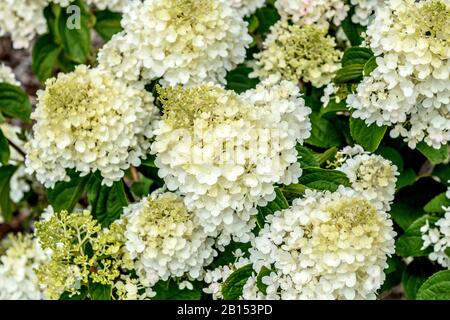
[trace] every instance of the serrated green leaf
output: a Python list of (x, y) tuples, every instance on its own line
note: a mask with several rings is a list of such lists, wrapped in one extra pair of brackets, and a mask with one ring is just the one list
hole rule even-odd
[(0, 163), (4, 165), (7, 165), (9, 162), (10, 156), (11, 154), (9, 144), (7, 139), (4, 135), (1, 129), (0, 130)]
[(52, 76), (54, 70), (57, 66), (58, 58), (63, 48), (53, 42), (53, 38), (49, 33), (38, 38), (33, 48), (32, 57), (32, 69), (39, 81), (44, 82)]
[(128, 200), (124, 188), (123, 182), (121, 181), (115, 182), (112, 187), (108, 187), (102, 184), (102, 178), (97, 175), (93, 175), (89, 181), (87, 188), (88, 190), (88, 200), (91, 205), (91, 214), (103, 227), (107, 227), (121, 216), (124, 207), (128, 205)]
[(89, 286), (89, 294), (91, 299), (94, 300), (111, 300), (112, 290), (112, 286), (110, 285), (106, 285), (98, 283), (90, 283)]
[(376, 62), (376, 57), (373, 56), (373, 57), (368, 60), (364, 65), (363, 74), (365, 77), (370, 75), (377, 67), (378, 66)]
[(366, 150), (370, 152), (377, 150), (386, 132), (387, 128), (386, 126), (380, 127), (375, 124), (369, 126), (362, 120), (351, 117), (350, 120), (350, 129), (351, 135), (355, 142), (360, 145)]
[(419, 142), (421, 143), (417, 144), (417, 149), (428, 159), (434, 164), (439, 164), (445, 162), (448, 158), (449, 154), (448, 145), (444, 145), (439, 149), (435, 149), (429, 146), (424, 142)]
[(422, 208), (417, 208), (406, 203), (400, 202), (395, 202), (391, 207), (390, 213), (393, 219), (403, 230), (407, 230), (410, 225), (419, 218), (425, 215), (425, 213)]
[(354, 9), (352, 7), (346, 18), (342, 21), (341, 26), (343, 29), (352, 46), (358, 46), (362, 43), (363, 39), (361, 35), (365, 30), (366, 28), (352, 22), (351, 17), (352, 17), (354, 13)]
[(12, 217), (12, 205), (10, 197), (10, 181), (17, 168), (17, 167), (10, 165), (5, 166), (1, 166), (0, 169), (0, 206), (1, 214), (6, 222), (10, 222)]
[(56, 212), (64, 210), (71, 212), (80, 199), (85, 189), (90, 178), (90, 176), (80, 177), (78, 173), (74, 172), (69, 173), (70, 181), (68, 182), (60, 182), (56, 183), (54, 188), (48, 190), (48, 196), (49, 202), (52, 206)]
[(299, 144), (295, 147), (298, 153), (298, 161), (301, 165), (302, 168), (311, 167), (318, 167), (321, 165), (320, 164), (316, 159), (313, 152), (309, 149), (306, 147)]
[(94, 27), (97, 32), (105, 42), (110, 40), (114, 34), (119, 33), (122, 29), (121, 22), (120, 24), (122, 18), (122, 14), (114, 12), (107, 10), (103, 10), (101, 11), (97, 11), (95, 14), (96, 19), (96, 23)]
[(445, 270), (436, 273), (430, 277), (427, 281), (425, 281), (418, 291), (417, 296), (417, 300), (450, 300), (450, 270)]
[(341, 63), (344, 67), (352, 64), (356, 64), (363, 65), (365, 64), (374, 56), (372, 50), (368, 48), (364, 47), (351, 47), (347, 49), (346, 49), (342, 58)]
[(446, 211), (442, 208), (444, 207), (450, 207), (450, 199), (447, 198), (446, 193), (441, 193), (425, 205), (424, 209), (426, 213), (443, 213)]
[(431, 249), (429, 248), (422, 250), (423, 242), (422, 238), (422, 233), (420, 230), (421, 227), (425, 225), (427, 220), (430, 224), (434, 224), (438, 219), (436, 216), (426, 215), (419, 218), (412, 223), (407, 229), (404, 234), (397, 239), (396, 246), (396, 254), (402, 257), (420, 257), (427, 256)]
[(6, 83), (0, 83), (0, 112), (7, 116), (19, 119), (25, 122), (30, 122), (30, 117), (32, 109), (31, 104), (27, 95), (22, 89), (14, 85)]
[(253, 275), (253, 269), (251, 263), (238, 269), (231, 274), (222, 285), (222, 292), (224, 300), (238, 300), (242, 296), (243, 288), (248, 279)]
[(362, 64), (352, 64), (344, 67), (337, 71), (334, 79), (333, 82), (337, 84), (348, 83), (358, 83), (363, 79), (363, 75), (364, 65)]
[(340, 185), (346, 186), (350, 186), (349, 180), (345, 173), (335, 170), (331, 170), (319, 168), (304, 168), (302, 175), (299, 179), (299, 183), (309, 188), (319, 190), (327, 190), (333, 192), (337, 190)]
[(311, 136), (306, 142), (306, 143), (316, 147), (323, 148), (328, 148), (336, 146), (340, 146), (342, 143), (342, 136), (335, 126), (331, 120), (321, 117), (316, 113), (312, 113), (310, 116), (311, 123), (312, 125)]

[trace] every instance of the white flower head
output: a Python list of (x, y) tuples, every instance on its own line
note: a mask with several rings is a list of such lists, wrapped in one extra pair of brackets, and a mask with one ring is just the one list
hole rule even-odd
[(206, 81), (211, 81), (224, 83), (226, 72), (245, 60), (246, 48), (253, 41), (247, 31), (247, 24), (239, 14), (230, 5), (228, 0), (146, 0), (130, 2), (124, 10), (124, 16), (121, 23), (124, 31), (111, 39), (99, 53), (99, 63), (102, 68), (109, 69), (115, 76), (131, 81), (144, 80), (148, 82), (161, 77), (164, 84), (196, 84)]
[(32, 119), (36, 120), (31, 141), (25, 145), (27, 151), (26, 164), (28, 173), (35, 173), (38, 180), (48, 187), (53, 187), (56, 182), (69, 180), (66, 170), (75, 168), (82, 176), (98, 170), (103, 178), (103, 183), (110, 186), (124, 176), (124, 171), (132, 165), (138, 166), (149, 150), (152, 133), (152, 123), (156, 116), (157, 110), (153, 104), (153, 97), (142, 88), (127, 85), (115, 79), (107, 72), (97, 69), (90, 69), (85, 66), (78, 66), (74, 72), (67, 74), (60, 74), (57, 78), (47, 79), (45, 91), (39, 91), (37, 108), (32, 115)]
[(229, 0), (230, 5), (234, 8), (243, 16), (248, 16), (252, 14), (259, 8), (263, 7), (265, 4), (265, 0)]
[(309, 137), (311, 126), (309, 120), (310, 109), (304, 106), (304, 101), (299, 95), (299, 88), (293, 83), (285, 81), (277, 85), (264, 83), (240, 95), (213, 84), (206, 84), (193, 88), (166, 88), (160, 91), (160, 97), (164, 110), (164, 115), (155, 132), (156, 137), (152, 147), (152, 153), (156, 155), (155, 165), (159, 167), (159, 176), (164, 179), (169, 190), (178, 190), (185, 198), (185, 203), (190, 210), (194, 210), (199, 224), (205, 228), (205, 232), (214, 237), (220, 236), (218, 240), (219, 245), (227, 245), (233, 236), (236, 241), (248, 242), (255, 222), (256, 205), (264, 205), (275, 198), (274, 185), (278, 183), (295, 184), (302, 172), (297, 161), (296, 144)]
[(6, 83), (17, 86), (20, 86), (20, 84), (17, 80), (15, 75), (12, 69), (6, 65), (2, 63), (0, 63), (0, 83)]
[(294, 200), (292, 207), (275, 213), (267, 218), (268, 222), (255, 239), (250, 250), (250, 259), (257, 274), (263, 266), (273, 271), (262, 280), (267, 286), (266, 294), (254, 295), (259, 291), (251, 285), (252, 279), (250, 279), (243, 294), (244, 299), (362, 299), (374, 299), (376, 292), (384, 281), (385, 276), (383, 271), (387, 266), (387, 256), (394, 253), (394, 237), (393, 224), (388, 215), (352, 189), (341, 186), (335, 193), (307, 190), (304, 198)]
[(194, 280), (203, 277), (203, 267), (212, 262), (216, 252), (213, 248), (214, 240), (208, 237), (194, 222), (194, 215), (186, 209), (182, 198), (173, 193), (166, 193), (150, 196), (135, 204), (131, 205), (124, 209), (124, 219), (126, 223), (126, 248), (134, 262), (137, 275), (152, 286), (160, 279), (166, 280), (170, 277), (180, 277), (187, 275)]
[(429, 221), (419, 230), (423, 233), (422, 234), (423, 245), (422, 249), (432, 248), (432, 250), (428, 257), (431, 261), (435, 261), (443, 267), (450, 269), (450, 256), (448, 253), (450, 249), (450, 208), (445, 208), (445, 213), (444, 217), (440, 218), (434, 225), (430, 226)]

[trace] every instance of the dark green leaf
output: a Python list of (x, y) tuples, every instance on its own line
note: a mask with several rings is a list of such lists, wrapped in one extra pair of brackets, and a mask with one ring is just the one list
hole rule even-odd
[(112, 290), (112, 289), (111, 285), (105, 285), (98, 283), (90, 283), (89, 286), (89, 294), (91, 299), (94, 300), (111, 300)]
[(17, 118), (26, 122), (29, 122), (32, 109), (31, 104), (27, 95), (22, 89), (16, 86), (6, 83), (0, 83), (0, 112), (2, 112), (7, 116)]
[(366, 150), (370, 152), (374, 152), (380, 144), (386, 132), (387, 128), (386, 126), (380, 127), (375, 124), (369, 126), (362, 120), (351, 117), (350, 120), (350, 131), (353, 138), (356, 143), (360, 145)]
[(301, 165), (302, 168), (311, 167), (319, 167), (320, 163), (315, 159), (314, 154), (311, 150), (306, 147), (299, 144), (296, 147), (296, 148), (298, 152), (298, 161)]
[(258, 207), (257, 223), (260, 230), (264, 227), (266, 217), (269, 215), (273, 214), (278, 211), (285, 209), (289, 207), (289, 204), (284, 195), (280, 189), (276, 188), (275, 190), (276, 194), (276, 198), (271, 202), (266, 205), (268, 206), (262, 207)]
[(322, 153), (319, 153), (315, 154), (315, 158), (319, 163), (320, 165), (324, 164), (328, 161), (334, 158), (335, 158), (336, 154), (337, 154), (338, 150), (336, 147), (332, 147)]
[(32, 57), (32, 68), (33, 72), (39, 80), (39, 81), (43, 82), (52, 76), (53, 71), (57, 66), (58, 58), (63, 48), (59, 46), (53, 42), (53, 38), (49, 33), (38, 38), (33, 48)]
[(92, 216), (104, 227), (107, 227), (121, 216), (124, 207), (128, 205), (128, 202), (123, 183), (122, 181), (115, 182), (112, 187), (108, 187), (101, 184), (102, 179), (97, 175), (93, 175), (89, 181), (88, 186), (88, 200), (92, 207), (91, 212)]
[(327, 106), (322, 106), (321, 110), (320, 111), (320, 115), (323, 116), (330, 114), (335, 114), (339, 112), (348, 112), (349, 110), (345, 101), (340, 101), (338, 104), (334, 98), (330, 100)]
[(402, 157), (400, 153), (395, 149), (391, 147), (381, 146), (377, 149), (376, 153), (386, 159), (390, 160), (393, 164), (397, 166), (398, 171), (401, 172), (404, 170), (404, 162)]
[(429, 202), (425, 205), (424, 209), (426, 213), (443, 213), (446, 211), (442, 208), (445, 207), (450, 207), (450, 199), (446, 198), (446, 193), (442, 193), (434, 198)]
[(264, 8), (257, 9), (255, 13), (256, 17), (258, 18), (259, 22), (258, 32), (263, 34), (269, 32), (270, 28), (280, 19), (280, 16), (275, 8), (269, 7), (262, 7)]
[(353, 64), (365, 65), (373, 56), (373, 52), (369, 48), (361, 47), (351, 47), (345, 50), (341, 63), (343, 67)]
[(450, 300), (450, 270), (441, 271), (436, 273), (432, 276), (426, 281), (424, 283), (420, 288), (417, 294), (417, 300)]
[(416, 174), (414, 170), (410, 168), (409, 168), (405, 170), (398, 176), (396, 185), (396, 189), (399, 190), (403, 188), (404, 187), (413, 185), (417, 180), (417, 178)]
[(72, 294), (68, 292), (64, 292), (60, 297), (59, 300), (85, 300), (87, 296), (88, 292), (88, 289), (84, 286), (77, 290), (80, 292), (77, 294)]
[(264, 294), (266, 294), (267, 286), (267, 285), (263, 283), (262, 279), (266, 276), (269, 276), (271, 272), (271, 270), (264, 266), (261, 267), (260, 271), (257, 276), (257, 283), (256, 283), (259, 290)]
[(333, 192), (337, 190), (340, 185), (349, 186), (350, 184), (347, 176), (342, 172), (336, 170), (332, 170), (317, 168), (305, 168), (302, 175), (299, 180), (299, 183), (309, 188), (319, 190), (327, 190)]
[(353, 8), (352, 8), (345, 19), (342, 21), (341, 25), (344, 31), (344, 32), (351, 43), (352, 46), (358, 46), (362, 43), (363, 39), (360, 34), (365, 31), (365, 28), (360, 25), (356, 24), (352, 22), (351, 17), (353, 16), (354, 10)]
[(58, 182), (53, 189), (48, 189), (48, 196), (49, 202), (52, 206), (56, 212), (64, 210), (71, 212), (80, 199), (83, 193), (90, 178), (90, 176), (81, 177), (75, 172), (69, 173), (70, 178), (70, 182)]
[(137, 196), (141, 198), (142, 198), (150, 194), (150, 189), (154, 181), (143, 176), (140, 180), (132, 184), (131, 189), (132, 192)]
[(121, 31), (122, 29), (120, 22), (122, 18), (121, 14), (116, 12), (112, 12), (108, 10), (104, 10), (95, 12), (96, 20), (95, 29), (104, 41), (109, 41), (113, 35)]
[(404, 271), (402, 277), (402, 282), (406, 297), (410, 300), (415, 300), (417, 293), (419, 289), (422, 285), (432, 274), (436, 272), (436, 267), (426, 258), (415, 258), (407, 267)]
[(222, 292), (224, 300), (238, 300), (242, 296), (243, 288), (248, 279), (253, 275), (253, 269), (251, 264), (245, 266), (238, 269), (231, 274), (222, 285)]
[(197, 281), (190, 281), (193, 285), (193, 290), (186, 289), (180, 290), (178, 285), (172, 278), (167, 281), (160, 281), (151, 288), (156, 292), (156, 296), (151, 299), (154, 300), (200, 300), (202, 296), (202, 289), (203, 287), (201, 282)]
[(9, 163), (10, 155), (10, 149), (9, 144), (7, 139), (4, 135), (1, 129), (0, 130), (0, 163), (4, 165), (6, 165)]
[(407, 230), (410, 225), (419, 218), (425, 214), (423, 209), (412, 206), (406, 203), (400, 202), (395, 202), (391, 207), (390, 213), (393, 219), (403, 230)]
[(348, 83), (359, 83), (363, 78), (363, 73), (364, 65), (362, 64), (352, 64), (346, 66), (342, 68), (338, 71), (337, 70), (336, 75), (333, 81), (337, 84)]
[(443, 184), (449, 186), (450, 180), (450, 165), (446, 164), (440, 164), (435, 167), (433, 173), (434, 176), (438, 177)]
[(207, 266), (207, 270), (212, 270), (224, 265), (233, 264), (236, 260), (236, 258), (234, 254), (237, 250), (241, 250), (244, 254), (245, 257), (248, 257), (248, 250), (251, 246), (251, 244), (249, 243), (242, 243), (231, 241), (231, 243), (225, 247), (224, 251), (219, 252), (218, 255), (211, 264)]
[(10, 181), (17, 168), (17, 167), (10, 165), (5, 166), (0, 166), (0, 205), (1, 213), (3, 217), (6, 222), (10, 222), (12, 217), (12, 204), (10, 198)]
[(388, 268), (384, 270), (386, 277), (385, 281), (379, 290), (380, 293), (385, 292), (400, 284), (402, 275), (405, 267), (403, 262), (395, 255), (391, 257), (388, 257), (387, 261), (388, 265)]
[(256, 78), (250, 78), (249, 75), (253, 70), (251, 68), (243, 66), (239, 66), (227, 74), (226, 79), (227, 82), (226, 89), (233, 90), (237, 93), (241, 93), (251, 89), (255, 88), (260, 81)]
[(419, 142), (421, 143), (417, 144), (417, 149), (434, 164), (439, 164), (445, 162), (448, 158), (449, 153), (448, 146), (449, 145), (444, 145), (439, 149), (435, 149), (429, 146), (424, 142)]
[(363, 73), (364, 76), (368, 76), (377, 68), (376, 57), (373, 56), (373, 57), (366, 62), (364, 66)]
[(422, 238), (422, 233), (420, 230), (421, 227), (425, 225), (427, 220), (430, 224), (434, 224), (438, 219), (438, 218), (430, 215), (426, 215), (419, 218), (412, 223), (408, 228), (403, 235), (399, 237), (396, 243), (396, 252), (398, 256), (405, 257), (418, 257), (427, 256), (430, 250), (429, 248), (422, 250), (423, 242)]
[(305, 143), (321, 148), (328, 148), (336, 146), (340, 146), (342, 143), (342, 137), (340, 133), (335, 126), (332, 121), (319, 116), (317, 113), (312, 113), (310, 116), (312, 126), (311, 137)]

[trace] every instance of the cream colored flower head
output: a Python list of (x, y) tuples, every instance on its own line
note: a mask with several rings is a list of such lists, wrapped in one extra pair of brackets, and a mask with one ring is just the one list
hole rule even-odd
[(385, 159), (381, 156), (365, 152), (362, 147), (358, 146), (352, 147), (346, 147), (336, 155), (338, 165), (337, 170), (344, 172), (348, 177), (353, 189), (364, 194), (366, 198), (375, 203), (377, 208), (386, 211), (390, 211), (390, 205), (394, 199), (396, 188), (397, 177), (399, 174), (397, 167), (390, 161)]
[(410, 0), (401, 1), (389, 0), (378, 10), (375, 19), (367, 28), (367, 42), (375, 54), (378, 67), (358, 86), (356, 93), (348, 97), (347, 102), (355, 110), (352, 116), (366, 120), (366, 124), (373, 124), (393, 126), (390, 134), (394, 139), (401, 135), (411, 148), (415, 148), (418, 143), (423, 141), (430, 146), (437, 149), (450, 142), (450, 87), (449, 83), (450, 61), (450, 2), (446, 0), (429, 0), (417, 2)]
[(60, 75), (47, 81), (45, 91), (38, 91), (38, 104), (31, 118), (36, 121), (33, 130), (33, 137), (25, 147), (27, 152), (26, 163), (29, 174), (35, 173), (38, 180), (47, 187), (53, 187), (56, 182), (68, 180), (67, 169), (74, 169), (83, 176), (99, 170), (103, 178), (103, 183), (110, 186), (124, 176), (124, 171), (131, 166), (138, 166), (149, 150), (152, 133), (152, 122), (156, 116), (156, 109), (153, 104), (153, 97), (142, 88), (127, 85), (114, 79), (109, 73), (98, 69), (90, 69), (85, 66), (78, 66), (74, 72)]
[(18, 86), (20, 86), (20, 83), (17, 81), (16, 77), (11, 68), (2, 63), (0, 63), (0, 83), (6, 83)]
[(143, 80), (148, 82), (161, 77), (163, 83), (172, 85), (179, 84), (194, 84), (206, 81), (223, 82), (227, 71), (244, 61), (246, 53), (246, 49), (252, 40), (247, 31), (247, 24), (235, 9), (231, 7), (228, 0), (147, 0), (130, 2), (126, 9), (122, 20), (123, 32), (115, 36), (99, 53), (99, 62), (101, 67), (109, 70), (116, 76), (130, 81)]
[(309, 82), (316, 87), (320, 87), (330, 83), (335, 73), (340, 67), (340, 60), (342, 53), (336, 49), (336, 44), (334, 39), (327, 35), (327, 30), (316, 26), (307, 26), (301, 27), (297, 25), (289, 25), (286, 21), (281, 21), (272, 27), (271, 32), (263, 44), (263, 51), (254, 55), (256, 60), (255, 70), (250, 76), (263, 78), (276, 77), (283, 80), (289, 80), (297, 83), (298, 81)]
[(204, 227), (206, 233), (213, 237), (220, 235), (218, 240), (219, 245), (225, 245), (230, 242), (232, 237), (243, 242), (249, 241), (254, 223), (254, 216), (257, 212), (256, 205), (264, 205), (275, 198), (274, 185), (278, 183), (296, 183), (301, 172), (297, 159), (296, 144), (309, 137), (311, 128), (309, 120), (310, 109), (304, 106), (304, 101), (300, 96), (298, 87), (292, 82), (284, 81), (277, 85), (266, 82), (240, 95), (213, 84), (207, 84), (189, 89), (178, 87), (159, 90), (164, 114), (155, 131), (156, 139), (152, 146), (152, 153), (156, 155), (155, 163), (158, 167), (160, 177), (164, 179), (170, 191), (178, 190), (184, 196), (187, 207), (195, 212), (199, 223)]
[(265, 4), (265, 0), (229, 0), (229, 4), (235, 9), (243, 16), (248, 16), (252, 14), (259, 8), (263, 7)]
[(243, 299), (281, 299), (285, 300), (312, 299), (374, 299), (376, 292), (384, 282), (385, 276), (383, 271), (387, 266), (387, 257), (395, 253), (393, 223), (385, 212), (377, 209), (374, 204), (352, 189), (341, 187), (334, 193), (308, 190), (303, 198), (294, 200), (292, 207), (278, 212), (267, 218), (267, 223), (253, 242), (250, 252), (250, 259), (257, 273), (264, 266), (272, 272), (261, 280), (268, 286), (265, 294), (255, 288), (250, 278), (243, 294)]
[(203, 275), (203, 267), (212, 262), (216, 252), (213, 248), (214, 240), (208, 237), (195, 222), (195, 215), (188, 211), (181, 197), (169, 192), (161, 194), (157, 192), (137, 203), (131, 205), (124, 210), (124, 220), (126, 224), (126, 248), (134, 262), (137, 275), (141, 278), (143, 283), (147, 283), (151, 286), (161, 279), (166, 280), (170, 277), (180, 277), (186, 275), (193, 279), (200, 279)]

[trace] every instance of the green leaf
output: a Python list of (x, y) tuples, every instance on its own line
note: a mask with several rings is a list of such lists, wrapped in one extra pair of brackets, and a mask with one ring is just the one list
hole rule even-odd
[(262, 7), (264, 8), (257, 9), (255, 13), (256, 17), (258, 18), (259, 22), (258, 32), (263, 34), (269, 32), (272, 25), (273, 26), (280, 18), (280, 16), (275, 8), (271, 7)]
[(429, 278), (420, 288), (417, 294), (417, 300), (450, 300), (450, 270), (445, 270), (436, 273)]
[(265, 206), (266, 207), (258, 207), (257, 224), (260, 230), (264, 227), (265, 222), (265, 218), (269, 215), (273, 214), (278, 211), (289, 208), (289, 204), (281, 190), (279, 188), (275, 188), (276, 198)]
[(299, 183), (309, 188), (319, 190), (327, 190), (333, 192), (337, 190), (340, 185), (351, 186), (347, 176), (342, 172), (335, 170), (331, 170), (319, 168), (304, 168), (302, 175), (299, 179)]
[(250, 78), (249, 75), (253, 70), (251, 68), (243, 66), (239, 66), (228, 73), (226, 77), (227, 82), (226, 89), (230, 90), (234, 90), (238, 94), (246, 91), (250, 89), (254, 89), (260, 81), (256, 78)]
[(311, 167), (319, 167), (320, 163), (315, 159), (314, 154), (311, 150), (306, 147), (299, 144), (295, 147), (298, 153), (298, 161), (301, 165), (302, 168)]
[(82, 64), (87, 62), (90, 51), (91, 39), (89, 26), (90, 22), (90, 13), (86, 11), (84, 6), (79, 0), (72, 3), (80, 9), (80, 13), (79, 26), (74, 25), (74, 21), (73, 12), (67, 12), (68, 9), (62, 9), (60, 15), (57, 20), (57, 26), (58, 32), (61, 38), (61, 43), (68, 57), (75, 62)]
[(124, 207), (128, 205), (128, 202), (123, 183), (122, 181), (115, 182), (112, 187), (109, 187), (102, 185), (102, 178), (97, 175), (93, 175), (89, 181), (88, 186), (88, 200), (92, 207), (91, 212), (92, 215), (103, 227), (107, 227), (121, 216)]
[(391, 161), (394, 165), (396, 165), (399, 172), (402, 172), (404, 169), (404, 162), (402, 157), (400, 153), (395, 149), (391, 147), (383, 146), (381, 146), (377, 149), (376, 154), (380, 155), (384, 158)]
[(112, 286), (110, 285), (105, 285), (98, 283), (90, 283), (89, 286), (89, 294), (91, 299), (94, 300), (111, 300), (112, 290)]
[(377, 67), (378, 66), (376, 62), (376, 57), (374, 56), (368, 60), (364, 65), (363, 74), (365, 76), (369, 76)]
[(354, 9), (352, 8), (345, 19), (342, 21), (341, 25), (344, 31), (344, 32), (351, 43), (352, 46), (358, 46), (362, 43), (363, 39), (360, 34), (365, 31), (365, 28), (358, 24), (353, 23), (351, 19), (353, 15), (354, 11)]
[(55, 4), (49, 4), (44, 10), (44, 16), (46, 19), (49, 32), (49, 33), (52, 37), (53, 41), (57, 44), (61, 44), (61, 38), (59, 34), (59, 31), (57, 27), (57, 22), (61, 14), (62, 9), (59, 5)]
[(256, 15), (252, 15), (248, 20), (248, 33), (251, 34), (252, 34), (259, 28), (260, 24), (258, 17)]
[(335, 126), (332, 121), (319, 116), (317, 113), (312, 113), (310, 116), (311, 123), (312, 125), (311, 136), (306, 142), (306, 143), (316, 147), (323, 148), (328, 148), (336, 146), (340, 146), (342, 143), (342, 136)]
[(95, 29), (105, 42), (110, 40), (114, 34), (119, 33), (122, 29), (121, 23), (122, 15), (116, 12), (112, 12), (108, 10), (103, 10), (95, 12), (96, 20)]
[(9, 162), (10, 156), (11, 154), (9, 144), (7, 139), (4, 135), (1, 129), (0, 130), (0, 163), (4, 165), (7, 165)]
[(344, 67), (337, 71), (334, 79), (334, 83), (338, 84), (347, 83), (359, 83), (363, 78), (363, 73), (364, 65), (362, 64), (352, 64)]
[(315, 154), (315, 157), (317, 161), (318, 161), (320, 165), (324, 164), (329, 160), (334, 159), (338, 151), (337, 147), (332, 147), (322, 153), (319, 153)]
[(27, 95), (22, 89), (16, 86), (6, 83), (0, 83), (0, 111), (4, 113), (5, 115), (10, 117), (17, 118), (26, 122), (30, 122), (30, 117), (32, 109), (31, 104)]
[(144, 177), (143, 176), (140, 180), (133, 183), (131, 187), (131, 191), (137, 196), (141, 198), (142, 198), (150, 194), (150, 189), (154, 181), (148, 178)]
[(342, 58), (341, 62), (343, 67), (353, 64), (365, 65), (374, 55), (371, 49), (363, 47), (351, 47), (347, 49), (346, 49)]
[(243, 288), (248, 279), (253, 275), (253, 269), (251, 264), (245, 266), (238, 269), (231, 274), (222, 285), (222, 292), (224, 300), (238, 300), (242, 296)]
[(217, 257), (213, 260), (213, 262), (206, 267), (209, 270), (213, 270), (221, 266), (223, 266), (234, 263), (236, 260), (236, 258), (234, 254), (237, 250), (241, 250), (243, 252), (245, 257), (248, 257), (248, 250), (251, 246), (250, 242), (246, 243), (243, 243), (231, 241), (231, 243), (225, 247), (224, 251), (220, 252), (219, 253)]
[(10, 165), (5, 166), (0, 166), (0, 205), (1, 213), (3, 217), (6, 222), (10, 222), (12, 217), (12, 204), (10, 198), (10, 181), (17, 168), (17, 167)]
[(332, 100), (331, 98), (327, 106), (322, 106), (320, 110), (320, 116), (323, 116), (331, 114), (335, 114), (338, 112), (348, 112), (349, 110), (345, 101), (340, 101), (338, 104), (334, 98)]
[(438, 219), (436, 216), (426, 215), (419, 218), (412, 223), (407, 229), (404, 234), (397, 239), (396, 246), (396, 252), (398, 256), (405, 257), (420, 257), (427, 256), (431, 249), (429, 247), (425, 250), (421, 249), (423, 245), (422, 234), (420, 228), (425, 225), (427, 220), (428, 220), (430, 224), (434, 224)]
[(426, 213), (443, 213), (446, 211), (442, 208), (444, 207), (450, 207), (450, 199), (446, 198), (446, 193), (441, 193), (425, 205), (424, 209)]
[(62, 47), (59, 46), (53, 42), (53, 38), (49, 33), (38, 38), (33, 48), (32, 57), (32, 71), (41, 82), (43, 82), (52, 76), (53, 72), (57, 65), (58, 61), (58, 57), (62, 51)]
[(425, 215), (423, 209), (412, 206), (403, 202), (395, 202), (391, 207), (390, 213), (393, 219), (403, 230), (407, 230), (410, 225), (419, 218)]
[(280, 187), (280, 189), (285, 197), (290, 200), (293, 200), (302, 196), (303, 196), (307, 188), (306, 186), (299, 184), (290, 184), (292, 185)]
[(404, 271), (402, 277), (402, 282), (404, 291), (407, 299), (411, 300), (415, 300), (417, 293), (419, 289), (426, 280), (436, 271), (436, 267), (426, 258), (416, 258), (410, 263)]
[(433, 175), (439, 178), (442, 184), (443, 183), (445, 185), (450, 186), (450, 165), (446, 164), (441, 164), (439, 165), (438, 165), (434, 168)]
[(266, 294), (267, 287), (269, 287), (265, 284), (264, 284), (262, 280), (264, 276), (269, 276), (272, 271), (266, 267), (264, 266), (262, 266), (257, 276), (257, 282), (256, 284), (258, 289), (264, 294)]
[(384, 270), (386, 277), (385, 281), (379, 290), (379, 294), (387, 291), (400, 284), (402, 275), (404, 270), (405, 266), (401, 259), (394, 255), (395, 256), (390, 257), (389, 256), (387, 260), (388, 266), (389, 267)]
[(202, 289), (203, 287), (201, 281), (191, 281), (194, 290), (190, 290), (186, 288), (180, 291), (178, 284), (172, 279), (170, 279), (166, 281), (160, 281), (151, 288), (156, 292), (156, 296), (151, 299), (154, 300), (200, 300), (202, 296)]
[(396, 185), (396, 189), (399, 190), (403, 188), (404, 187), (413, 185), (417, 180), (417, 176), (414, 170), (410, 168), (409, 168), (405, 170), (398, 176)]
[(88, 291), (87, 287), (83, 286), (78, 290), (79, 292), (78, 294), (74, 294), (67, 292), (65, 292), (60, 296), (59, 300), (85, 300), (87, 296), (88, 292)]
[(417, 144), (417, 149), (428, 159), (434, 164), (439, 164), (445, 162), (448, 158), (449, 154), (448, 145), (444, 145), (439, 149), (435, 149), (429, 146), (424, 142), (419, 142), (421, 143)]
[(71, 212), (80, 199), (85, 189), (90, 178), (90, 176), (81, 177), (75, 172), (69, 173), (70, 178), (70, 182), (60, 182), (56, 183), (54, 188), (48, 190), (48, 198), (49, 202), (52, 206), (56, 212), (64, 210)]
[(351, 135), (356, 143), (362, 146), (366, 150), (370, 152), (377, 150), (386, 132), (387, 128), (386, 126), (380, 127), (375, 124), (368, 126), (363, 120), (350, 117), (350, 129)]

